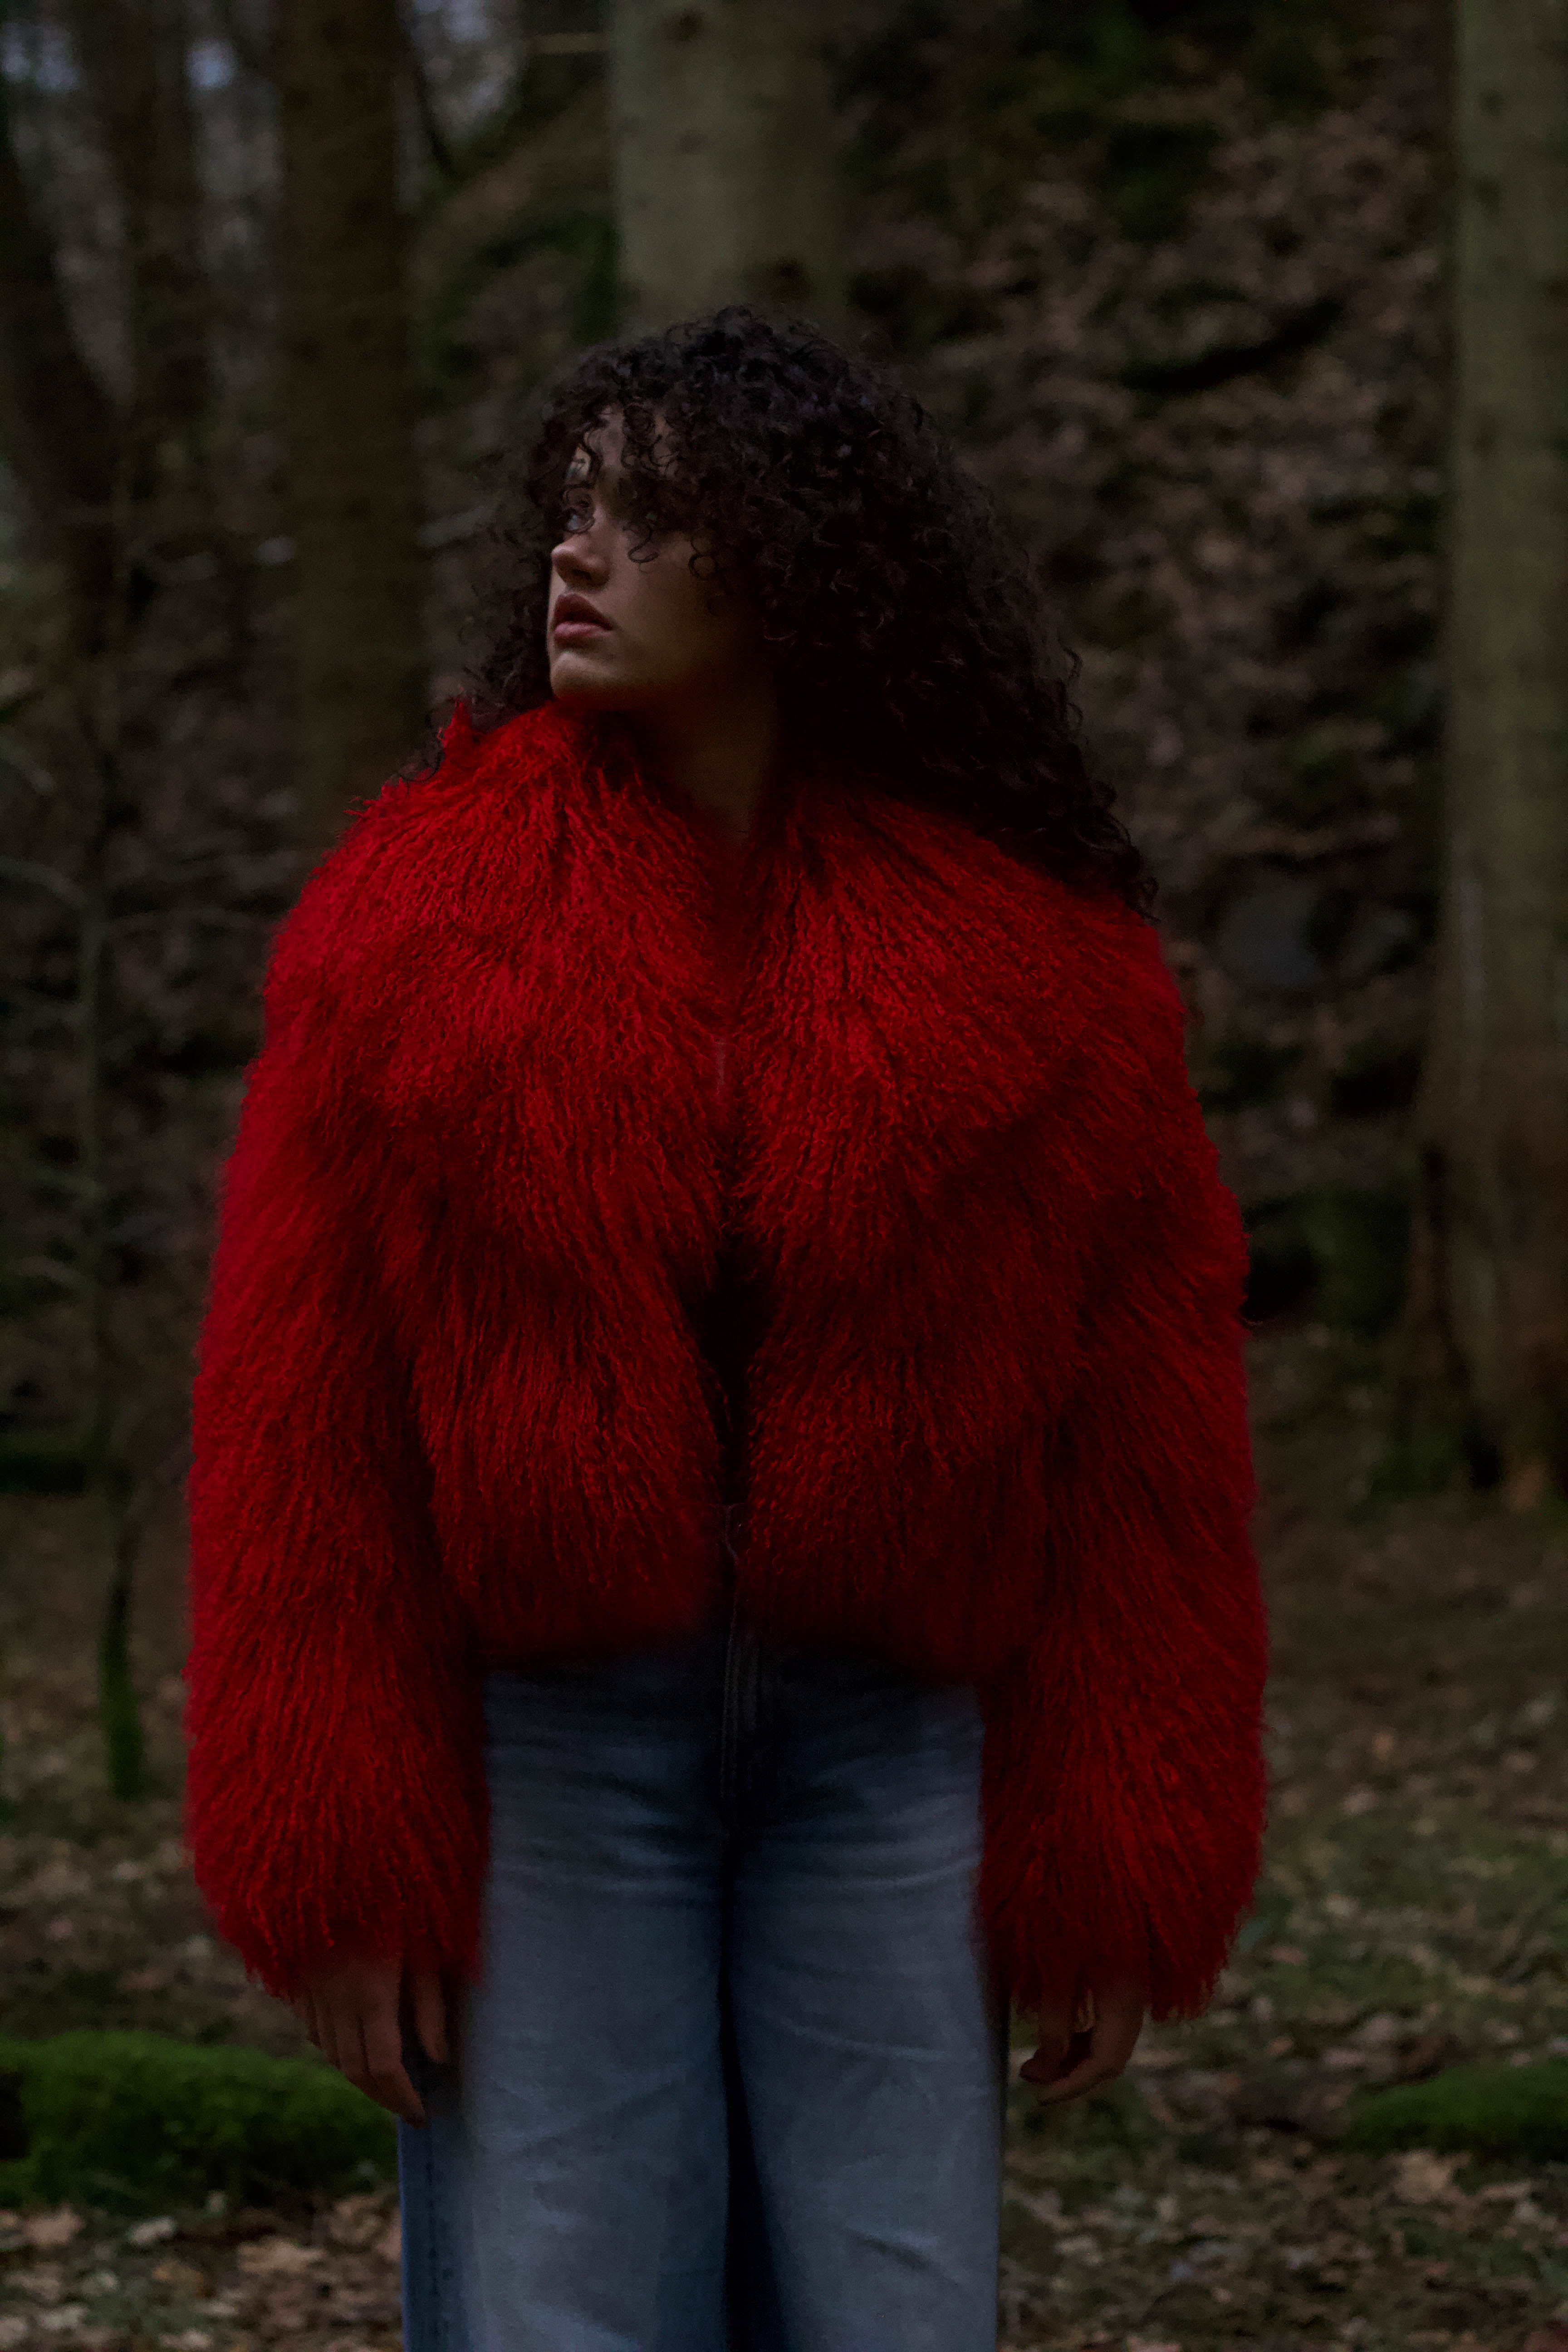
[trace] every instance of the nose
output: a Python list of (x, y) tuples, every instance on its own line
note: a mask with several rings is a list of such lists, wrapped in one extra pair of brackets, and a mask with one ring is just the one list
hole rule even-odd
[(551, 566), (564, 586), (575, 588), (602, 583), (608, 576), (608, 565), (605, 552), (600, 545), (596, 527), (588, 530), (573, 531), (563, 536), (551, 552)]

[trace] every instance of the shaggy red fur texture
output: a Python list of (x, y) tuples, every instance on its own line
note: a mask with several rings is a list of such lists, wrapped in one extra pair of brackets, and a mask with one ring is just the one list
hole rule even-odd
[[(766, 1309), (749, 1377), (748, 1509), (737, 1570), (742, 1604), (764, 1629), (981, 1684), (988, 1721), (985, 1911), (1002, 1977), (1025, 2009), (1139, 1974), (1161, 2016), (1202, 2006), (1252, 1889), (1264, 1798), (1258, 1733), (1266, 1632), (1247, 1528), (1253, 1494), (1239, 1331), (1245, 1242), (1184, 1068), (1182, 1008), (1151, 929), (1118, 902), (1076, 896), (948, 820), (822, 773), (801, 778), (766, 809), (739, 871), (737, 920), (719, 922), (711, 838), (700, 811), (641, 775), (617, 727), (547, 707), (477, 738), (458, 713), (437, 772), (383, 791), (315, 872), (278, 940), (265, 993), (267, 1025), (228, 1166), (195, 1393), (188, 1832), (220, 1931), (274, 1990), (338, 1949), (472, 1969), (486, 1832), (477, 1683), (485, 1661), (633, 1645), (695, 1628), (715, 1601), (718, 1443), (687, 1312), (711, 1276), (726, 1211), (765, 1276)], [(725, 1116), (714, 1083), (713, 1037), (728, 1030)]]

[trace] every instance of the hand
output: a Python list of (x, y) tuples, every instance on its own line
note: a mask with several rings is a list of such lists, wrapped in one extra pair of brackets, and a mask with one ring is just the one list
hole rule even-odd
[(1074, 2030), (1080, 2010), (1041, 2010), (1038, 2047), (1020, 2069), (1021, 2077), (1035, 2085), (1041, 2105), (1061, 2104), (1076, 2099), (1122, 2073), (1139, 2039), (1146, 2012), (1147, 1996), (1143, 1987), (1125, 1981), (1091, 1997), (1088, 2026)]
[[(290, 2003), (313, 2045), (359, 2090), (391, 2113), (413, 2125), (423, 2125), (426, 2114), (402, 2062), (400, 2000), (404, 1972), (399, 1964), (363, 1959), (343, 1959), (318, 1971)], [(444, 2063), (447, 2055), (445, 2001), (438, 1975), (415, 1970), (408, 1975), (410, 2003), (420, 2043), (432, 2063)]]

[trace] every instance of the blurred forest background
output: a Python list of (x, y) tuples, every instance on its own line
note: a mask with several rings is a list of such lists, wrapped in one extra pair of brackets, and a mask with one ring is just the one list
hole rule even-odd
[[(1003, 2285), (1008, 2344), (1568, 2346), (1568, 1794), (1561, 1767), (1568, 1500), (1568, 41), (1542, 0), (4, 0), (0, 37), (0, 2346), (394, 2346), (396, 2251), (384, 2136), (310, 2108), (293, 2155), (233, 2123), (325, 2074), (205, 1932), (179, 1846), (182, 1486), (191, 1349), (269, 939), (322, 846), (464, 688), (498, 478), (538, 392), (588, 341), (742, 297), (805, 313), (896, 363), (1029, 541), (1078, 671), (1086, 741), (1159, 875), (1162, 935), (1191, 1011), (1191, 1068), (1252, 1238), (1251, 1352), (1276, 1649), (1270, 1869), (1211, 2017), (1151, 2034), (1117, 2094), (1046, 2129), (1017, 2113)], [(167, 2115), (226, 2114), (225, 2158), (169, 2155)], [(152, 2040), (75, 2046), (76, 2029)]]

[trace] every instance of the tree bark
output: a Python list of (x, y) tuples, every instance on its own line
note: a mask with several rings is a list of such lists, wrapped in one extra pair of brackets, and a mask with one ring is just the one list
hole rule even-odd
[(831, 110), (813, 0), (612, 0), (609, 78), (615, 131), (615, 193), (625, 325), (638, 332), (736, 300), (807, 316), (830, 328), (840, 317), (843, 300)]
[(17, 475), (42, 538), (56, 550), (65, 575), (74, 640), (84, 646), (96, 643), (114, 585), (115, 560), (113, 509), (119, 429), (117, 414), (81, 355), (65, 304), (50, 243), (37, 220), (13, 143), (5, 79), (0, 76), (0, 415)]
[(327, 846), (352, 803), (373, 792), (416, 747), (426, 691), (419, 614), (422, 582), (417, 537), (418, 499), (409, 339), (408, 230), (398, 198), (396, 95), (403, 57), (395, 0), (278, 0), (272, 27), (281, 139), (281, 195), (278, 245), (282, 341), (280, 402), (296, 563), (295, 598), (303, 835)]
[(1460, 1412), (1521, 1505), (1568, 1481), (1568, 18), (1553, 0), (1457, 0), (1456, 219), (1454, 224), (1455, 383), (1450, 455), (1444, 908), (1431, 1042), (1417, 1117), (1421, 1170), (1406, 1330), (1415, 1390), (1426, 1405)]
[(190, 31), (185, 0), (71, 0), (72, 33), (121, 205), (134, 397), (134, 430), (143, 475), (162, 446), (189, 448), (205, 417), (211, 398), (208, 289), (200, 244), (201, 200), (187, 69)]

